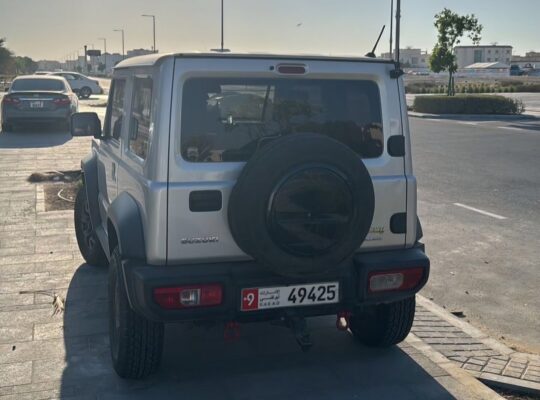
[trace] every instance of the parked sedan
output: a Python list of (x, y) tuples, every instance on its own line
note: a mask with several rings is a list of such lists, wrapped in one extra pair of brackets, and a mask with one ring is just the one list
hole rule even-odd
[(89, 98), (93, 94), (103, 94), (103, 90), (99, 84), (99, 82), (79, 73), (75, 72), (55, 72), (50, 75), (60, 76), (65, 78), (68, 82), (74, 92), (78, 94), (80, 98), (85, 99)]
[(21, 76), (14, 79), (7, 94), (2, 98), (1, 107), (2, 132), (13, 131), (14, 125), (31, 122), (48, 122), (61, 123), (65, 128), (69, 128), (70, 120), (72, 114), (78, 111), (78, 99), (71, 89), (68, 83), (64, 78), (55, 76), (44, 76), (35, 75), (31, 76)]

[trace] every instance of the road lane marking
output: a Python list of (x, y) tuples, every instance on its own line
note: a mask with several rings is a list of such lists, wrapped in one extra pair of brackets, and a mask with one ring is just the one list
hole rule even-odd
[(499, 220), (506, 220), (507, 218), (496, 214), (485, 211), (475, 208), (459, 203), (454, 203), (454, 205), (465, 209), (479, 213)]

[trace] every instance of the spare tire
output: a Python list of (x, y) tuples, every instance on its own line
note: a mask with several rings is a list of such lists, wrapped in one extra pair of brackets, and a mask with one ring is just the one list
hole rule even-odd
[(283, 276), (297, 277), (329, 271), (351, 256), (362, 244), (370, 229), (374, 211), (374, 191), (370, 176), (361, 158), (347, 146), (327, 136), (308, 133), (290, 135), (277, 139), (256, 152), (244, 167), (229, 198), (228, 217), (231, 232), (239, 248), (269, 269)]

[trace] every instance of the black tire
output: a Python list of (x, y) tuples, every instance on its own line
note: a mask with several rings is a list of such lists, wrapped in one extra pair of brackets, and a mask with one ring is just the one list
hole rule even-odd
[(389, 347), (397, 344), (403, 341), (409, 334), (414, 320), (415, 312), (415, 296), (394, 303), (378, 305), (353, 315), (350, 320), (350, 329), (356, 339), (363, 344), (372, 347)]
[(79, 97), (83, 99), (87, 99), (91, 96), (92, 92), (92, 90), (88, 87), (84, 87), (79, 90)]
[(229, 198), (228, 219), (231, 232), (238, 246), (244, 251), (269, 269), (283, 276), (296, 277), (323, 273), (338, 266), (359, 248), (369, 231), (374, 214), (374, 191), (371, 178), (361, 158), (347, 146), (327, 136), (307, 133), (290, 135), (277, 139), (256, 152), (244, 168)]
[(125, 287), (120, 270), (121, 255), (117, 246), (111, 254), (109, 270), (109, 333), (111, 357), (114, 369), (120, 377), (127, 379), (142, 379), (157, 371), (160, 365), (163, 345), (164, 327), (163, 323), (150, 321), (135, 312), (131, 309), (128, 301)]
[(74, 222), (77, 241), (79, 249), (83, 257), (88, 264), (98, 266), (105, 266), (108, 264), (108, 260), (94, 229), (90, 217), (90, 213), (85, 186), (83, 184), (79, 190), (76, 197), (74, 211)]

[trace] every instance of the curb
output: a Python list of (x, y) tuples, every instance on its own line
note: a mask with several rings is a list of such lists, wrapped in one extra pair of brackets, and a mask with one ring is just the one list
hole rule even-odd
[(411, 332), (405, 342), (413, 347), (449, 374), (453, 378), (464, 386), (469, 391), (468, 395), (473, 395), (475, 399), (505, 399), (494, 391), (451, 361), (428, 345)]
[(532, 115), (534, 114), (511, 115), (475, 114), (428, 114), (409, 111), (408, 113), (409, 117), (415, 118), (426, 119), (456, 120), (462, 120), (505, 121), (533, 120), (540, 120), (540, 116)]
[[(452, 375), (458, 370), (462, 373), (489, 386), (512, 390), (520, 393), (536, 395), (540, 395), (540, 382), (523, 379), (529, 369), (536, 370), (540, 365), (540, 355), (516, 352), (502, 343), (490, 337), (468, 323), (458, 318), (446, 310), (421, 295), (417, 295), (417, 304), (435, 316), (459, 330), (487, 348), (491, 349), (493, 354), (498, 353), (498, 356), (478, 357), (464, 354), (465, 358), (470, 357), (467, 361), (459, 360), (461, 357), (443, 354), (436, 349), (437, 345), (431, 345), (411, 332), (409, 343), (421, 351), (426, 351), (426, 357), (430, 351), (436, 353), (437, 357), (432, 360)], [(504, 371), (500, 373), (493, 373), (489, 368), (490, 359), (494, 362), (506, 364), (505, 368), (512, 368), (512, 363), (518, 363), (526, 366), (521, 378), (503, 375)], [(488, 368), (478, 368), (470, 369), (471, 363), (475, 363), (474, 359), (483, 361)], [(446, 369), (447, 364), (451, 364), (454, 368)]]

